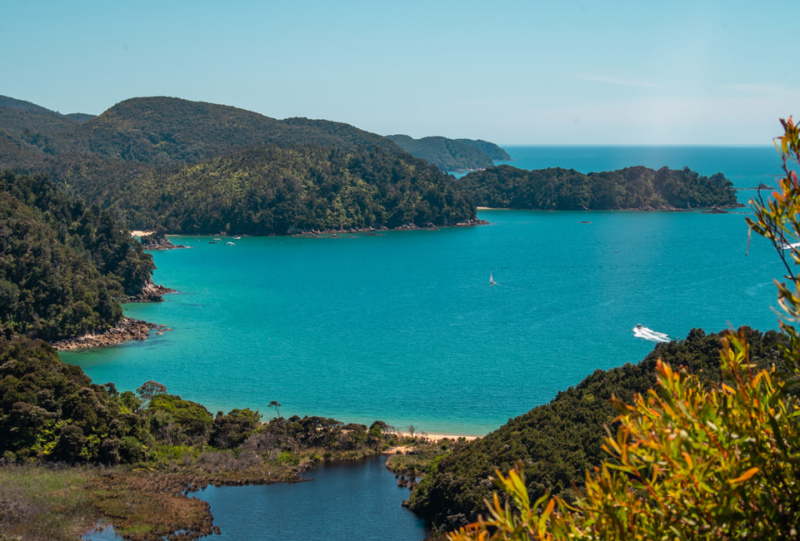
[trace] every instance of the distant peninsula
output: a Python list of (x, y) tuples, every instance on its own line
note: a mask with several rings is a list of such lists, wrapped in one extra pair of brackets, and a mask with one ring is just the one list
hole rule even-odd
[(398, 134), (386, 136), (415, 157), (429, 161), (444, 171), (476, 170), (494, 166), (493, 160), (510, 160), (511, 158), (506, 151), (493, 143), (481, 140), (459, 139), (453, 139), (437, 136), (415, 139), (407, 135)]
[(737, 200), (733, 184), (719, 172), (707, 178), (689, 169), (675, 170), (665, 167), (655, 170), (641, 166), (630, 167), (614, 171), (584, 174), (573, 169), (553, 168), (528, 171), (507, 165), (501, 165), (468, 174), (459, 180), (458, 187), (473, 198), (477, 206), (484, 207), (529, 210), (655, 210), (715, 208), (735, 208), (743, 206)]

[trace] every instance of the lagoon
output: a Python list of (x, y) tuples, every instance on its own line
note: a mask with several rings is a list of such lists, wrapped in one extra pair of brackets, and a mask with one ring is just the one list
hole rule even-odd
[(353, 540), (412, 541), (425, 539), (425, 523), (400, 505), (409, 496), (409, 489), (397, 486), (393, 475), (385, 467), (386, 455), (354, 463), (343, 463), (323, 465), (303, 477), (314, 481), (291, 484), (282, 483), (270, 485), (226, 487), (209, 487), (193, 495), (210, 503), (215, 525), (220, 526), (220, 535), (211, 535), (209, 539), (221, 541), (247, 539), (263, 541), (299, 539), (308, 540)]

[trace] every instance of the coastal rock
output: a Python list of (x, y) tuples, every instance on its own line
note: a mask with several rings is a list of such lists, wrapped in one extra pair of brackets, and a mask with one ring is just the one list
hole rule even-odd
[(155, 324), (130, 318), (123, 316), (116, 326), (106, 331), (95, 334), (88, 334), (75, 338), (63, 340), (51, 344), (56, 350), (61, 351), (109, 346), (125, 342), (131, 340), (145, 340), (148, 336), (151, 330), (158, 326)]
[(159, 285), (154, 284), (150, 278), (140, 292), (136, 295), (127, 298), (125, 302), (163, 302), (163, 295), (176, 292), (175, 290)]
[(141, 237), (140, 241), (145, 250), (153, 251), (158, 250), (168, 250), (173, 249), (190, 248), (187, 246), (174, 244), (164, 235), (160, 235), (154, 232), (153, 234)]
[(413, 223), (409, 223), (393, 228), (389, 228), (385, 226), (358, 228), (350, 228), (335, 230), (318, 230), (314, 229), (307, 231), (296, 231), (289, 235), (297, 237), (320, 237), (337, 238), (341, 235), (360, 233), (369, 236), (383, 236), (379, 231), (390, 231), (415, 230), (424, 229), (434, 231), (446, 227), (468, 227), (482, 225), (489, 225), (488, 221), (475, 218), (449, 225), (437, 225), (430, 223), (420, 226)]

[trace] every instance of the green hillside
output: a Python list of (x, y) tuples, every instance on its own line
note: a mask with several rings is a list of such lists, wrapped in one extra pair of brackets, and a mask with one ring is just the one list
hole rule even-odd
[[(164, 165), (200, 161), (259, 144), (286, 146), (302, 144), (313, 144), (338, 147), (375, 146), (384, 138), (352, 127), (332, 122), (308, 121), (304, 119), (278, 120), (252, 112), (228, 106), (163, 97), (129, 99), (117, 104), (99, 116), (74, 128), (74, 136), (80, 143), (82, 149), (121, 160)], [(384, 140), (384, 148), (391, 144)]]
[(259, 146), (238, 153), (191, 165), (169, 172), (142, 169), (139, 175), (131, 175), (114, 184), (104, 183), (102, 178), (82, 184), (77, 191), (90, 193), (105, 208), (112, 208), (133, 228), (165, 227), (170, 232), (189, 234), (215, 234), (221, 232), (258, 235), (298, 233), (304, 231), (380, 227), (394, 228), (406, 225), (449, 225), (475, 218), (475, 209), (471, 202), (452, 186), (452, 180), (432, 166), (409, 156), (361, 148), (349, 151), (336, 148), (309, 146), (287, 149)]
[(94, 118), (89, 115), (62, 115), (35, 105), (7, 98), (0, 102), (0, 166), (24, 174), (45, 174), (70, 192), (113, 212), (126, 225), (137, 228), (166, 227), (170, 232), (197, 233), (286, 234), (297, 231), (452, 224), (475, 218), (474, 206), (454, 189), (447, 176), (411, 156), (389, 139), (343, 123), (303, 118), (279, 120), (233, 107), (173, 98), (158, 97), (127, 99)]
[[(541, 405), (514, 419), (485, 437), (461, 447), (432, 464), (431, 469), (412, 494), (406, 505), (416, 513), (432, 521), (435, 526), (451, 529), (477, 519), (477, 514), (485, 512), (484, 500), (490, 497), (495, 487), (488, 479), (496, 470), (507, 471), (519, 460), (524, 461), (526, 483), (532, 502), (548, 490), (571, 502), (575, 496), (572, 486), (582, 487), (586, 470), (600, 464), (608, 456), (602, 449), (605, 426), (611, 426), (617, 414), (609, 402), (612, 394), (626, 403), (631, 403), (634, 393), (643, 393), (655, 384), (655, 366), (659, 357), (674, 367), (682, 366), (711, 380), (719, 380), (721, 376), (719, 358), (720, 336), (693, 329), (685, 340), (660, 344), (640, 363), (607, 370), (597, 370), (576, 386), (559, 393), (549, 404)], [(764, 334), (748, 329), (748, 342), (751, 347), (751, 359), (760, 367), (783, 366), (781, 351), (786, 338), (772, 330)]]
[(415, 157), (429, 161), (444, 171), (451, 171), (487, 168), (494, 165), (491, 157), (475, 146), (456, 140), (437, 136), (414, 139), (406, 135), (399, 134), (386, 136)]
[(65, 115), (63, 115), (81, 123), (86, 122), (96, 117), (97, 115), (88, 114), (84, 113), (70, 113)]
[(530, 210), (600, 210), (621, 209), (739, 207), (732, 183), (719, 172), (708, 178), (688, 169), (672, 170), (665, 167), (657, 171), (640, 166), (631, 167), (615, 171), (584, 174), (574, 170), (555, 168), (528, 171), (507, 165), (502, 165), (481, 171), (473, 172), (460, 179), (459, 186), (474, 199), (477, 206)]
[(17, 143), (24, 143), (47, 154), (55, 155), (71, 151), (94, 154), (113, 159), (160, 165), (171, 165), (200, 161), (259, 144), (286, 146), (312, 144), (328, 146), (381, 148), (400, 153), (401, 149), (386, 138), (341, 123), (296, 118), (285, 121), (229, 106), (165, 97), (135, 98), (118, 103), (98, 116), (78, 114), (62, 115), (39, 106), (3, 96), (0, 100), (0, 134)]
[(456, 139), (459, 142), (476, 148), (486, 154), (493, 160), (512, 160), (511, 156), (502, 148), (495, 144), (484, 140)]
[(96, 207), (86, 208), (82, 201), (69, 196), (46, 178), (19, 176), (7, 171), (0, 174), (0, 325), (7, 325), (17, 332), (32, 337), (53, 341), (109, 328), (115, 325), (122, 315), (121, 307), (115, 299), (139, 293), (148, 282), (154, 266), (151, 258), (121, 227), (111, 214)]

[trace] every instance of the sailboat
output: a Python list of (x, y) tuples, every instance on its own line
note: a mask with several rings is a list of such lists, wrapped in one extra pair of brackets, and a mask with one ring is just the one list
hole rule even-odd
[(496, 285), (496, 283), (493, 279), (492, 273), (490, 273), (490, 285)]

